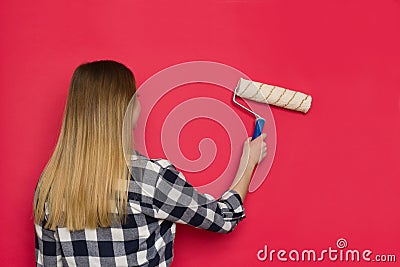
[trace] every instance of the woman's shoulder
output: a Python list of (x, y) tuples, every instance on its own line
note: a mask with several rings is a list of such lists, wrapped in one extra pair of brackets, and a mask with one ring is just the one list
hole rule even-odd
[(154, 197), (156, 189), (161, 181), (166, 180), (171, 180), (170, 177), (174, 176), (176, 180), (180, 175), (180, 173), (170, 161), (166, 159), (162, 158), (150, 158), (144, 155), (137, 152), (132, 155), (129, 162), (130, 178), (131, 182), (129, 188), (130, 193), (139, 193), (135, 198), (132, 194), (129, 199), (134, 199), (138, 198), (143, 200), (144, 197)]
[(136, 151), (130, 158), (128, 165), (131, 175), (131, 179), (137, 182), (146, 183), (150, 184), (155, 186), (159, 180), (159, 178), (164, 178), (168, 177), (172, 175), (181, 177), (181, 179), (185, 179), (180, 176), (183, 176), (169, 160), (164, 158), (151, 158)]
[(129, 161), (129, 165), (136, 167), (143, 167), (147, 168), (152, 167), (157, 167), (165, 169), (169, 168), (176, 169), (174, 165), (167, 159), (161, 158), (149, 158), (148, 156), (144, 155), (137, 151), (135, 151), (135, 153), (131, 156)]

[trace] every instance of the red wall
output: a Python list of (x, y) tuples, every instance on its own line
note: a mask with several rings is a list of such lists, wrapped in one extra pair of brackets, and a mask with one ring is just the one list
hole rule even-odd
[[(277, 129), (277, 148), (274, 162), (268, 177), (259, 190), (248, 195), (245, 204), (247, 217), (230, 235), (220, 235), (178, 225), (173, 266), (279, 266), (287, 263), (257, 261), (256, 253), (265, 246), (276, 249), (324, 249), (335, 245), (338, 238), (346, 238), (349, 248), (368, 249), (380, 254), (396, 254), (399, 262), (400, 220), (399, 206), (400, 198), (400, 74), (400, 2), (395, 0), (373, 1), (213, 1), (153, 3), (146, 1), (5, 1), (0, 2), (0, 118), (1, 170), (0, 181), (1, 225), (0, 258), (1, 266), (34, 266), (34, 243), (31, 203), (36, 182), (51, 153), (57, 139), (70, 78), (75, 67), (84, 61), (109, 58), (121, 61), (133, 69), (139, 85), (163, 68), (186, 61), (205, 60), (220, 62), (241, 70), (253, 79), (278, 84), (305, 91), (313, 96), (313, 107), (306, 116), (272, 107)], [(342, 266), (355, 264), (324, 261), (323, 266)], [(372, 266), (396, 266), (392, 264), (368, 263)], [(297, 266), (309, 266), (313, 263), (298, 263)]]

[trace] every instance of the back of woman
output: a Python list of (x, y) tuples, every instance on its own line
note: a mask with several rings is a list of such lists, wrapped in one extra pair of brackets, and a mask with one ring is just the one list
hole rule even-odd
[(132, 143), (128, 160), (124, 155), (122, 130), (124, 126), (124, 117), (130, 101), (133, 101), (131, 123), (135, 124), (140, 110), (140, 104), (136, 96), (136, 83), (132, 72), (123, 64), (110, 60), (102, 60), (82, 64), (75, 71), (72, 77), (59, 138), (53, 153), (40, 178), (35, 191), (34, 208), (36, 243), (36, 266), (169, 266), (173, 259), (173, 245), (176, 229), (176, 222), (215, 232), (230, 233), (245, 216), (243, 202), (254, 166), (265, 157), (265, 144), (262, 137), (250, 142), (246, 140), (235, 184), (221, 196), (218, 200), (209, 195), (199, 193), (171, 163), (164, 159), (149, 159), (135, 150)]

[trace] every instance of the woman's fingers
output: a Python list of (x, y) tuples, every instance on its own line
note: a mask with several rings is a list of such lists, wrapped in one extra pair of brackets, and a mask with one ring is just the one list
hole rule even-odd
[[(263, 140), (262, 144), (261, 149), (261, 151), (258, 163), (259, 163), (265, 158), (267, 153), (267, 149), (266, 142)], [(263, 136), (262, 138), (264, 139), (266, 136), (265, 132), (264, 134), (263, 132)]]
[(252, 164), (256, 164), (259, 163), (265, 158), (267, 149), (265, 140), (266, 136), (266, 133), (263, 133), (255, 139), (251, 141), (251, 138), (246, 139), (244, 147), (243, 154), (241, 155), (245, 155)]

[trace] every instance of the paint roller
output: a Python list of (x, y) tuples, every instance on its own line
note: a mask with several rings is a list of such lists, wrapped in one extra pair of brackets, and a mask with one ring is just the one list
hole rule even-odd
[(312, 97), (303, 93), (272, 85), (248, 80), (241, 78), (240, 79), (234, 91), (233, 102), (254, 115), (256, 116), (254, 134), (253, 132), (252, 140), (261, 135), (265, 123), (265, 119), (258, 114), (236, 101), (236, 96), (238, 96), (251, 100), (292, 110), (307, 113), (311, 106)]

